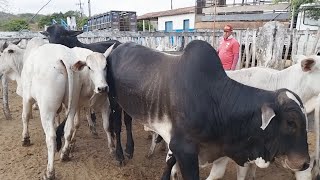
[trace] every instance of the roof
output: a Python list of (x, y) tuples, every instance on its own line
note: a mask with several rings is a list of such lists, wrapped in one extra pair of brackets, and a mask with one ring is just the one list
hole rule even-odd
[(150, 19), (166, 16), (180, 15), (183, 14), (195, 13), (195, 7), (193, 6), (191, 7), (187, 7), (175, 9), (163, 11), (147, 13), (143, 15), (137, 17), (138, 20), (146, 19)]

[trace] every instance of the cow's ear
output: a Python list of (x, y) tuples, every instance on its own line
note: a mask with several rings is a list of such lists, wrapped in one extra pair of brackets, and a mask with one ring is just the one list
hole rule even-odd
[(316, 63), (314, 59), (312, 58), (305, 58), (307, 59), (304, 59), (301, 61), (301, 65), (302, 71), (306, 72), (311, 71), (314, 66)]
[(78, 72), (76, 71), (80, 71), (86, 66), (86, 62), (80, 61), (76, 62), (71, 68), (72, 70)]
[(261, 108), (262, 116), (262, 124), (260, 128), (263, 130), (265, 130), (271, 121), (272, 119), (275, 115), (275, 114), (274, 110), (270, 107), (268, 105), (264, 104)]
[(23, 39), (21, 39), (11, 42), (13, 44), (18, 45), (21, 41)]
[(83, 33), (83, 31), (75, 31), (71, 30), (67, 32), (67, 35), (70, 36), (75, 37)]
[(9, 44), (8, 43), (6, 40), (5, 43), (3, 45), (3, 50), (7, 48)]

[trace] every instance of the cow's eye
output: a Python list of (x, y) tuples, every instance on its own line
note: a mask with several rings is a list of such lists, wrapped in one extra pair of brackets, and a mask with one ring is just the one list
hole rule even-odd
[(291, 128), (295, 129), (296, 127), (296, 123), (293, 121), (288, 121), (288, 127)]
[(91, 70), (90, 66), (87, 66), (89, 70)]

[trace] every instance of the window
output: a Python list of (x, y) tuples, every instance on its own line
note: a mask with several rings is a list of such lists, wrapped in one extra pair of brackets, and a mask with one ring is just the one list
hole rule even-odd
[(187, 19), (183, 21), (183, 29), (184, 31), (188, 31), (189, 29), (189, 19)]
[(320, 21), (319, 19), (315, 19), (310, 16), (313, 15), (316, 13), (320, 10), (319, 8), (316, 8), (314, 9), (305, 10), (303, 14), (304, 14), (303, 23), (303, 24), (307, 25), (316, 26), (320, 26)]
[(171, 21), (166, 21), (165, 24), (165, 32), (172, 32), (173, 30), (173, 22)]

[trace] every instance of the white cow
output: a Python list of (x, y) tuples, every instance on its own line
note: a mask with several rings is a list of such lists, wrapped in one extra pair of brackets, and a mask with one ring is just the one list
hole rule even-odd
[[(23, 125), (23, 144), (26, 145), (30, 144), (28, 126), (31, 110), (31, 106), (34, 102), (38, 102), (42, 125), (45, 132), (48, 151), (48, 161), (47, 170), (45, 174), (46, 179), (54, 178), (54, 170), (53, 166), (54, 156), (54, 152), (56, 147), (55, 136), (54, 119), (55, 115), (63, 104), (67, 107), (67, 120), (65, 128), (65, 143), (61, 155), (62, 160), (68, 158), (70, 146), (70, 141), (74, 135), (79, 123), (79, 107), (91, 99), (96, 99), (97, 94), (106, 90), (107, 84), (105, 79), (106, 57), (111, 51), (112, 47), (105, 52), (105, 56), (100, 53), (95, 53), (89, 50), (80, 48), (68, 48), (64, 46), (55, 44), (46, 44), (33, 50), (23, 63), (23, 58), (20, 58), (19, 65), (12, 68), (6, 68), (12, 71), (17, 82), (17, 94), (23, 97), (23, 111), (22, 115)], [(107, 98), (103, 97), (98, 100), (105, 99), (101, 104), (102, 113), (104, 120), (104, 127), (108, 127), (108, 115), (109, 111)], [(17, 53), (19, 49), (7, 48), (5, 53), (10, 57), (10, 54)], [(108, 131), (108, 144), (110, 149), (114, 149), (110, 133)], [(7, 57), (1, 60), (8, 60)], [(73, 72), (81, 70), (80, 72)], [(76, 127), (73, 127), (75, 123)]]
[[(3, 55), (1, 62), (0, 72), (1, 76), (6, 77), (7, 77), (8, 74), (10, 80), (16, 81), (16, 78), (20, 78), (24, 60), (28, 57), (30, 53), (40, 46), (48, 43), (50, 42), (46, 39), (41, 37), (34, 37), (29, 41), (25, 49), (21, 49), (21, 47), (8, 43), (6, 46), (6, 50), (8, 47), (8, 49)], [(87, 119), (90, 128), (90, 132), (95, 135), (96, 135), (93, 127), (94, 125), (91, 119), (90, 112), (90, 108), (86, 109)], [(3, 93), (3, 101), (4, 107), (8, 107), (8, 93)], [(7, 88), (7, 81), (6, 83), (7, 78), (2, 78), (2, 82), (4, 89)], [(57, 114), (56, 119), (56, 125), (57, 127), (60, 123), (60, 118), (59, 114)], [(4, 108), (4, 111), (9, 113), (4, 113), (10, 115), (10, 113), (9, 108)], [(9, 49), (13, 50), (13, 53), (8, 53)], [(17, 80), (17, 83), (19, 87), (20, 85), (20, 80)], [(36, 104), (34, 104), (33, 108), (36, 109)]]
[[(267, 90), (274, 90), (282, 88), (287, 88), (298, 94), (305, 105), (306, 111), (309, 114), (319, 106), (316, 102), (316, 98), (320, 93), (320, 83), (318, 83), (320, 76), (320, 56), (313, 55), (311, 56), (305, 56), (301, 55), (296, 57), (298, 61), (298, 64), (293, 65), (290, 67), (281, 71), (276, 70), (263, 67), (256, 67), (234, 71), (227, 71), (227, 75), (231, 78), (243, 84)], [(223, 177), (229, 158), (225, 157), (213, 162), (213, 167), (207, 180), (219, 179)], [(238, 166), (237, 179), (240, 180), (245, 179), (248, 168), (250, 166), (249, 164), (245, 167)], [(311, 167), (303, 172), (296, 172), (296, 178), (303, 180), (311, 178)], [(317, 126), (315, 130), (317, 138), (317, 153), (319, 150), (318, 144), (319, 142), (319, 129)], [(256, 165), (250, 173), (251, 178), (254, 178), (255, 169)], [(315, 121), (316, 127), (319, 123), (319, 119), (315, 114)]]

